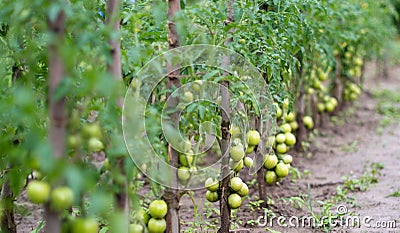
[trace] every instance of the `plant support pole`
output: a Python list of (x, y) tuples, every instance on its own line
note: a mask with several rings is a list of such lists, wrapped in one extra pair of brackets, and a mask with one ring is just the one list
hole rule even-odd
[[(66, 98), (62, 97), (58, 99), (55, 99), (55, 92), (58, 86), (64, 77), (65, 71), (64, 65), (60, 51), (60, 45), (64, 38), (65, 28), (64, 22), (65, 20), (64, 12), (60, 10), (53, 21), (49, 20), (49, 28), (54, 37), (54, 38), (49, 47), (49, 92), (50, 112), (49, 120), (50, 118), (49, 129), (49, 139), (53, 151), (53, 155), (57, 158), (63, 157), (65, 150), (65, 135), (66, 131), (65, 128), (66, 124), (65, 113), (65, 108)], [(45, 204), (45, 213), (44, 213), (46, 222), (45, 231), (47, 233), (61, 233), (61, 225), (60, 214), (50, 209), (49, 204)]]
[[(221, 226), (217, 233), (228, 233), (230, 229), (230, 220), (231, 210), (228, 201), (229, 192), (230, 174), (230, 168), (229, 163), (230, 155), (229, 151), (230, 145), (230, 117), (231, 111), (230, 106), (229, 81), (225, 80), (221, 82), (222, 86), (221, 91), (221, 99), (222, 115), (221, 132), (222, 136), (221, 145), (221, 152), (223, 156), (221, 163), (221, 179), (222, 177), (221, 186), (219, 191), (220, 199), (220, 218)], [(234, 0), (229, 0), (227, 8), (228, 18), (226, 25), (234, 21)], [(230, 58), (226, 56), (223, 56), (222, 61), (224, 67), (228, 67), (230, 64)], [(225, 46), (228, 46), (232, 42), (232, 38), (229, 36), (225, 42)], [(234, 30), (232, 27), (229, 31), (229, 35), (233, 35)]]
[[(123, 212), (124, 216), (124, 228), (128, 230), (129, 222), (129, 206), (128, 187), (128, 183), (125, 172), (124, 163), (124, 156), (117, 158), (116, 162), (124, 178), (123, 182), (120, 184), (119, 191), (116, 193), (115, 198), (119, 209)], [(112, 37), (109, 41), (111, 60), (111, 62), (107, 64), (107, 69), (108, 73), (112, 75), (114, 79), (122, 84), (122, 68), (121, 63), (120, 40), (120, 36)], [(120, 34), (120, 0), (107, 0), (106, 5), (106, 24), (111, 28), (113, 33)], [(118, 107), (122, 108), (123, 100), (119, 95), (116, 103)]]
[[(171, 233), (180, 232), (179, 211), (179, 204), (180, 198), (179, 191), (173, 188), (167, 187), (164, 194), (163, 199), (167, 202), (168, 209), (166, 217), (167, 227), (166, 232)], [(180, 0), (168, 0), (168, 31), (169, 29), (168, 37), (169, 49), (178, 48), (180, 45), (179, 40), (179, 36), (176, 30), (174, 19), (175, 15), (181, 10)], [(180, 76), (179, 66), (173, 68), (171, 64), (167, 64), (168, 74), (172, 76), (167, 76), (167, 89), (171, 90), (175, 87), (180, 87)], [(170, 145), (168, 145), (167, 148), (168, 157), (170, 161), (171, 166), (177, 168), (179, 164), (179, 155), (177, 151)], [(178, 102), (178, 99), (174, 97), (170, 97), (168, 92), (166, 97), (169, 98), (169, 101), (172, 106), (176, 106)], [(172, 183), (176, 186), (178, 178), (176, 172), (172, 178)], [(173, 113), (171, 117), (173, 121), (179, 118), (179, 113)]]

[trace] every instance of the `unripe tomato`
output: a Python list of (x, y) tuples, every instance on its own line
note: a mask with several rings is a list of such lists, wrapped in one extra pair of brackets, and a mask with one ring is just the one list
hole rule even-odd
[(27, 195), (30, 201), (37, 204), (42, 204), (48, 201), (50, 194), (50, 186), (47, 182), (34, 180), (30, 182), (27, 187)]
[(282, 133), (280, 133), (276, 135), (275, 139), (276, 143), (284, 143), (286, 139), (285, 135)]
[(179, 180), (184, 181), (190, 180), (189, 179), (191, 175), (190, 171), (188, 167), (180, 167), (177, 172)]
[(288, 113), (285, 117), (285, 121), (288, 122), (292, 122), (295, 118), (295, 114), (292, 112)]
[(278, 163), (275, 169), (275, 172), (278, 177), (286, 177), (288, 174), (289, 170), (286, 164), (281, 162), (279, 163)]
[(286, 137), (285, 143), (289, 146), (291, 146), (295, 144), (296, 143), (296, 139), (295, 135), (289, 132), (285, 133), (285, 139)]
[(293, 157), (292, 156), (287, 154), (288, 155), (284, 155), (282, 159), (285, 164), (289, 164), (292, 163), (293, 159)]
[(209, 178), (205, 181), (205, 185), (206, 189), (210, 191), (215, 192), (217, 191), (219, 187), (219, 183), (218, 180), (216, 180), (210, 177), (211, 178)]
[(240, 135), (240, 131), (241, 132), (239, 127), (235, 125), (232, 125), (230, 131), (232, 138), (233, 138)]
[(335, 107), (331, 102), (327, 102), (325, 105), (325, 108), (327, 112), (333, 112), (335, 108)]
[(290, 121), (290, 126), (292, 130), (292, 131), (296, 131), (298, 129), (298, 125), (297, 121), (292, 121), (291, 123)]
[(250, 146), (254, 146), (259, 144), (260, 140), (260, 135), (258, 131), (254, 130), (250, 130), (246, 135), (247, 141)]
[(265, 180), (267, 184), (272, 184), (276, 182), (277, 180), (277, 176), (275, 172), (273, 171), (267, 171), (265, 176)]
[(93, 137), (89, 139), (88, 146), (90, 152), (98, 152), (105, 148), (104, 147), (103, 143), (97, 138)]
[(230, 156), (232, 160), (236, 162), (242, 160), (245, 155), (245, 153), (244, 149), (242, 145), (239, 145), (231, 147), (230, 152)]
[(253, 159), (249, 157), (245, 157), (244, 160), (244, 165), (248, 168), (252, 167), (253, 165)]
[(142, 225), (133, 223), (134, 224), (130, 224), (129, 229), (129, 233), (143, 233), (144, 228), (143, 227)]
[(245, 153), (248, 154), (252, 153), (254, 151), (254, 147), (256, 146), (251, 146), (249, 145), (246, 150)]
[(243, 182), (241, 178), (239, 177), (233, 177), (230, 181), (230, 188), (236, 192), (237, 192), (242, 188), (243, 184)]
[(231, 209), (236, 209), (240, 207), (242, 203), (242, 199), (241, 198), (238, 194), (234, 193), (228, 196), (228, 203)]
[(237, 192), (241, 197), (247, 196), (249, 192), (249, 189), (246, 183), (243, 182), (242, 188)]
[(149, 214), (142, 208), (138, 209), (140, 210), (137, 210), (133, 216), (133, 219), (136, 221), (140, 222), (144, 224), (147, 224), (150, 218)]
[(206, 199), (210, 202), (215, 202), (219, 200), (219, 197), (218, 192), (214, 192), (209, 190), (206, 193)]
[(271, 154), (264, 156), (266, 157), (264, 162), (264, 166), (266, 169), (270, 169), (274, 168), (277, 164), (278, 163), (278, 159), (276, 155), (272, 154)]
[(182, 152), (179, 156), (179, 160), (180, 164), (186, 167), (190, 167), (192, 164), (194, 160), (194, 159), (193, 155), (189, 153), (190, 154), (182, 154)]
[(323, 112), (325, 111), (325, 104), (322, 103), (318, 103), (317, 106), (318, 112), (322, 113)]
[(184, 91), (183, 97), (181, 99), (182, 102), (189, 103), (193, 101), (193, 95), (190, 91), (186, 91), (185, 93)]
[(148, 229), (150, 233), (163, 233), (166, 229), (166, 223), (165, 219), (159, 219), (151, 218), (148, 223)]
[(85, 124), (83, 128), (84, 137), (85, 135), (88, 138), (96, 138), (101, 139), (102, 137), (102, 133), (101, 128), (99, 124), (100, 123), (93, 123), (89, 124)]
[(150, 215), (154, 218), (160, 219), (164, 217), (167, 213), (167, 209), (168, 209), (166, 202), (163, 200), (155, 200), (150, 203), (149, 208)]
[(54, 210), (58, 211), (62, 211), (63, 210), (71, 207), (73, 202), (74, 196), (74, 195), (72, 191), (69, 187), (63, 186), (64, 187), (59, 187), (54, 189), (51, 194), (51, 206)]
[(310, 116), (306, 116), (304, 117), (303, 118), (303, 122), (305, 126), (309, 129), (312, 129), (314, 126), (313, 120)]
[(276, 149), (277, 153), (282, 154), (286, 153), (288, 149), (287, 148), (286, 144), (285, 143), (281, 143), (276, 145)]
[(96, 220), (91, 218), (77, 218), (74, 222), (72, 228), (72, 233), (97, 233), (98, 231), (98, 224)]
[(281, 125), (280, 128), (284, 133), (291, 132), (291, 129), (290, 124), (286, 123), (285, 123)]
[(244, 166), (243, 161), (244, 160), (239, 160), (238, 162), (234, 162), (233, 165), (233, 170), (236, 172), (238, 172), (243, 169)]

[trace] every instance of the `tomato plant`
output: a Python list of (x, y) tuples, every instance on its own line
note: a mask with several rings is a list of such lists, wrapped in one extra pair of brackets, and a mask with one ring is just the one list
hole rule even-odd
[[(206, 188), (201, 198), (220, 205), (222, 231), (229, 231), (231, 210), (241, 208), (252, 187), (242, 174), (246, 171), (257, 179), (259, 200), (267, 198), (265, 185), (274, 185), (288, 176), (308, 133), (317, 128), (348, 104), (357, 100), (362, 93), (365, 63), (369, 59), (382, 56), (386, 39), (394, 36), (396, 28), (392, 25), (395, 9), (389, 0), (363, 0), (213, 1), (120, 1), (116, 0), (88, 1), (5, 0), (0, 3), (0, 73), (2, 78), (0, 88), (0, 119), (1, 217), (8, 223), (0, 229), (15, 233), (14, 206), (26, 192), (29, 200), (45, 210), (46, 231), (57, 233), (64, 229), (80, 232), (112, 231), (117, 232), (180, 232), (179, 209), (180, 197), (191, 194), (188, 188)], [(186, 55), (185, 48), (202, 44), (205, 52), (184, 61), (177, 59)], [(142, 93), (150, 93), (148, 100), (139, 97)], [(35, 174), (34, 180), (27, 180), (28, 174)], [(148, 62), (154, 66), (145, 73)], [(176, 56), (165, 55), (168, 51)]]

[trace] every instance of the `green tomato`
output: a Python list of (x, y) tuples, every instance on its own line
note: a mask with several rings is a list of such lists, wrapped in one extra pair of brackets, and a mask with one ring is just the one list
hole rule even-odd
[(108, 158), (107, 157), (104, 161), (103, 165), (104, 169), (108, 170), (112, 169), (111, 168), (110, 162)]
[(285, 133), (285, 139), (286, 137), (285, 143), (289, 146), (291, 146), (295, 144), (296, 143), (296, 139), (295, 135), (289, 132)]
[(288, 166), (284, 163), (280, 162), (281, 163), (278, 163), (275, 169), (275, 172), (278, 177), (286, 177), (288, 174), (289, 170)]
[(287, 122), (291, 122), (294, 121), (295, 117), (295, 114), (292, 112), (288, 113), (285, 117), (285, 121)]
[(290, 124), (286, 123), (285, 123), (281, 125), (280, 128), (284, 133), (291, 132), (291, 129)]
[(280, 133), (276, 135), (275, 139), (276, 143), (281, 143), (285, 142), (286, 138), (285, 134), (281, 133)]
[(260, 135), (258, 131), (254, 130), (249, 130), (251, 131), (247, 132), (246, 136), (247, 142), (250, 146), (254, 146), (259, 144), (260, 140)]
[(188, 180), (189, 180), (189, 179), (191, 175), (190, 171), (188, 167), (180, 167), (177, 172), (179, 180), (184, 182)]
[(143, 227), (142, 225), (133, 223), (134, 224), (130, 224), (129, 229), (129, 233), (143, 233), (144, 228)]
[(240, 207), (242, 203), (242, 199), (241, 198), (238, 194), (234, 193), (228, 196), (228, 203), (231, 209), (236, 209)]
[(311, 95), (314, 93), (314, 89), (311, 87), (310, 87), (306, 89), (306, 94)]
[(205, 181), (205, 185), (206, 189), (212, 192), (216, 192), (217, 191), (219, 187), (219, 183), (218, 180), (216, 180), (210, 177), (211, 178), (209, 178)]
[(195, 80), (195, 81), (191, 83), (191, 88), (192, 86), (193, 91), (198, 92), (200, 91), (203, 84), (203, 80)]
[(314, 79), (312, 84), (313, 88), (318, 89), (316, 90), (320, 90), (322, 88), (322, 84), (318, 79)]
[(233, 177), (230, 181), (230, 188), (236, 192), (237, 192), (242, 188), (243, 184), (243, 182), (241, 178), (239, 177)]
[(234, 125), (232, 125), (230, 131), (232, 138), (233, 138), (240, 135), (241, 132), (239, 127)]
[(293, 159), (293, 157), (292, 156), (287, 154), (288, 155), (284, 155), (282, 159), (285, 164), (289, 164), (292, 163)]
[(95, 219), (91, 218), (77, 218), (74, 222), (72, 228), (72, 233), (97, 233), (98, 231), (98, 223)]
[(252, 167), (253, 165), (253, 159), (249, 157), (245, 157), (244, 160), (244, 165), (248, 168)]
[(103, 145), (102, 141), (101, 141), (97, 138), (93, 137), (89, 139), (88, 143), (88, 147), (90, 152), (98, 152), (104, 149), (104, 145)]
[(312, 129), (314, 126), (313, 119), (309, 116), (304, 116), (303, 118), (303, 122), (305, 126), (309, 129)]
[(133, 216), (133, 219), (138, 222), (145, 224), (147, 224), (150, 218), (150, 216), (147, 212), (147, 211), (142, 208), (138, 208), (140, 209), (136, 211)]
[(236, 162), (242, 160), (245, 155), (245, 152), (243, 146), (239, 145), (231, 147), (230, 152), (230, 156), (232, 160)]
[(331, 103), (333, 102), (328, 102), (325, 104), (325, 108), (327, 112), (333, 112), (335, 108), (335, 106)]
[(331, 97), (330, 100), (330, 102), (334, 105), (332, 106), (337, 107), (338, 103), (337, 99), (335, 97)]
[(358, 57), (354, 58), (354, 63), (356, 66), (360, 66), (360, 68), (363, 64), (363, 62), (362, 58)]
[(179, 160), (180, 164), (186, 167), (190, 167), (193, 163), (194, 159), (194, 156), (191, 154), (182, 154), (182, 152), (179, 156)]
[(78, 148), (80, 147), (82, 143), (82, 140), (80, 136), (81, 135), (76, 134), (68, 136), (68, 146), (71, 148)]
[(50, 186), (47, 182), (34, 180), (30, 182), (27, 187), (27, 195), (30, 201), (36, 204), (42, 204), (48, 201), (50, 194)]
[(291, 123), (290, 121), (290, 126), (292, 130), (292, 131), (296, 131), (297, 130), (299, 126), (298, 127), (298, 122), (296, 121), (292, 121)]
[(244, 160), (239, 160), (238, 162), (234, 162), (232, 166), (233, 166), (233, 170), (236, 172), (238, 172), (243, 169), (244, 166), (243, 161)]
[(267, 171), (265, 175), (265, 182), (268, 184), (274, 184), (277, 180), (277, 176), (275, 172), (273, 171)]
[(70, 208), (72, 205), (74, 197), (74, 195), (72, 191), (69, 187), (63, 186), (64, 187), (59, 187), (53, 190), (51, 194), (51, 208), (57, 211), (62, 211), (62, 210)]
[(288, 149), (285, 143), (279, 143), (281, 144), (277, 144), (276, 149), (277, 153), (282, 154), (286, 153)]
[(242, 188), (237, 192), (241, 197), (247, 196), (249, 192), (249, 189), (246, 183), (243, 182)]
[(182, 96), (181, 101), (185, 103), (189, 103), (193, 101), (193, 95), (190, 91), (186, 91), (185, 93), (184, 91), (183, 98)]
[(322, 72), (323, 71), (319, 72), (318, 73), (318, 77), (320, 81), (325, 81), (328, 77), (328, 73)]
[(152, 217), (155, 218), (159, 219), (164, 218), (164, 217), (167, 213), (168, 208), (166, 202), (163, 200), (155, 200), (151, 202), (149, 206), (149, 212)]
[(100, 125), (97, 123), (90, 123), (92, 124), (87, 124), (83, 126), (83, 134), (88, 138), (96, 138), (101, 139), (102, 137), (102, 133)]
[(253, 152), (255, 147), (256, 146), (248, 146), (245, 152), (247, 154), (249, 154)]
[(323, 112), (325, 111), (325, 104), (323, 103), (318, 103), (317, 106), (318, 112), (322, 113)]
[(210, 202), (215, 202), (219, 200), (219, 197), (218, 192), (214, 192), (209, 190), (206, 193), (206, 199)]
[(273, 155), (266, 155), (265, 157), (264, 166), (266, 169), (270, 169), (274, 168), (277, 164), (278, 163), (278, 159), (276, 155), (272, 154)]
[(163, 233), (166, 229), (166, 223), (165, 219), (159, 219), (151, 218), (148, 223), (148, 229), (150, 233)]

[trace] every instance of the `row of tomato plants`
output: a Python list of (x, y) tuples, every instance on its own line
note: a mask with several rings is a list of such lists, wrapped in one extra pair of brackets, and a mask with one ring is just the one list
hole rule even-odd
[[(261, 167), (257, 172), (259, 199), (267, 199), (265, 184), (273, 185), (288, 175), (293, 157), (288, 151), (294, 147), (300, 152), (308, 132), (328, 119), (324, 116), (335, 113), (347, 102), (356, 100), (360, 94), (365, 61), (375, 55), (379, 56), (386, 40), (395, 32), (391, 25), (393, 10), (389, 1), (332, 1), (214, 1), (190, 2), (171, 0), (167, 2), (157, 1), (60, 2), (19, 0), (5, 1), (0, 11), (2, 48), (1, 69), (3, 73), (1, 107), (8, 110), (1, 113), (2, 229), (14, 233), (16, 228), (13, 218), (14, 200), (23, 192), (27, 175), (34, 172), (36, 178), (27, 185), (27, 195), (33, 203), (44, 205), (46, 232), (93, 232), (110, 230), (114, 232), (178, 232), (180, 228), (179, 215), (179, 198), (188, 192), (164, 187), (156, 182), (142, 178), (141, 171), (151, 175), (159, 171), (150, 164), (134, 165), (126, 149), (120, 125), (122, 111), (121, 98), (131, 83), (138, 84), (139, 77), (135, 75), (148, 60), (170, 49), (185, 45), (204, 44), (223, 46), (241, 54), (257, 67), (268, 86), (268, 93), (273, 102), (263, 103), (271, 117), (268, 121), (260, 117), (256, 99), (239, 80), (249, 83), (253, 77), (239, 76), (201, 67), (183, 68), (168, 76), (154, 91), (146, 115), (147, 135), (159, 156), (178, 168), (176, 178), (183, 189), (211, 157), (219, 157), (229, 151), (229, 158), (221, 161), (221, 171), (215, 176), (205, 178), (205, 198), (211, 202), (220, 201), (221, 215), (221, 233), (230, 230), (230, 211), (240, 207), (249, 191), (247, 184), (239, 177), (243, 168)], [(177, 151), (168, 144), (159, 123), (166, 100), (173, 88), (189, 83), (191, 88), (175, 99), (188, 104), (208, 87), (206, 81), (219, 82), (229, 88), (233, 96), (218, 90), (215, 102), (227, 109), (242, 108), (239, 115), (225, 118), (218, 105), (206, 102), (192, 102), (180, 116), (181, 123), (179, 129), (186, 138), (182, 152)], [(212, 122), (216, 127), (214, 132), (218, 142), (206, 153), (198, 153), (193, 144), (204, 139), (198, 131), (203, 122)], [(265, 132), (265, 124), (271, 120), (277, 127)], [(140, 138), (127, 143), (141, 143)], [(248, 123), (248, 127), (239, 124), (243, 120)], [(144, 197), (150, 192), (151, 199)]]

